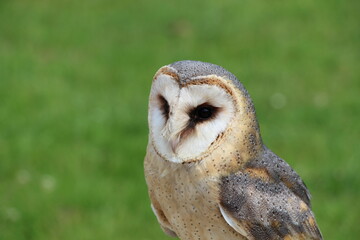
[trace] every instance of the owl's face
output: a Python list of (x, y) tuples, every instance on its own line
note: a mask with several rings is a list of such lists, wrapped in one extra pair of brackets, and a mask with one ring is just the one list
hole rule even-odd
[(185, 82), (180, 82), (176, 70), (167, 66), (160, 69), (154, 78), (150, 94), (149, 109), (149, 124), (151, 141), (158, 154), (168, 161), (179, 163), (198, 160), (212, 151), (227, 129), (230, 123), (237, 113), (236, 100), (232, 96), (232, 91), (228, 86), (228, 81), (221, 77), (215, 75), (197, 76)]

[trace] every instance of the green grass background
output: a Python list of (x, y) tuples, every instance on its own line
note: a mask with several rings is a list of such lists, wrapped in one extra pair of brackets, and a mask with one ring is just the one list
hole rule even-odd
[(249, 91), (255, 103), (264, 141), (277, 154), (287, 160), (302, 177), (312, 193), (313, 209), (325, 239), (360, 239), (360, 221), (360, 104), (360, 6), (359, 1), (313, 0), (276, 1), (232, 0), (137, 1), (131, 0), (77, 0), (0, 0), (0, 239), (28, 240), (83, 239), (170, 239), (162, 233), (150, 209), (143, 173), (143, 159), (147, 142), (147, 99), (153, 74), (161, 66), (178, 60), (189, 59), (207, 61), (221, 65), (237, 75)]

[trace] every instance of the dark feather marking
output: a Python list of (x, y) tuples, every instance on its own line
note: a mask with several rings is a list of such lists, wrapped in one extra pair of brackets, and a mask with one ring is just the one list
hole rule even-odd
[(253, 223), (249, 224), (249, 230), (252, 236), (257, 240), (273, 239), (274, 235), (274, 233), (271, 228), (266, 227), (263, 225), (259, 223)]
[(167, 101), (162, 95), (158, 95), (158, 97), (160, 104), (163, 117), (167, 120), (168, 120), (170, 111), (170, 107)]

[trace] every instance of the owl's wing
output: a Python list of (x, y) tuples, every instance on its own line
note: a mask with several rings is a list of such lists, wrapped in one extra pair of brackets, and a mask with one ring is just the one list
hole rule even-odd
[(152, 191), (150, 189), (149, 194), (151, 202), (151, 208), (157, 219), (160, 225), (160, 226), (164, 233), (171, 237), (177, 237), (176, 233), (172, 230), (172, 227), (162, 210), (161, 207), (158, 202), (154, 196)]
[(151, 203), (151, 207), (162, 229), (164, 233), (171, 237), (177, 237), (176, 233), (172, 230), (171, 231), (171, 226), (170, 224), (161, 210), (162, 209), (157, 208), (152, 204)]
[(309, 193), (301, 179), (287, 163), (278, 157), (267, 148), (262, 156), (247, 163), (242, 170), (222, 178), (220, 193), (220, 210), (224, 218), (229, 225), (242, 235), (251, 240), (306, 239), (320, 240), (322, 237), (317, 225), (310, 206), (310, 197)]

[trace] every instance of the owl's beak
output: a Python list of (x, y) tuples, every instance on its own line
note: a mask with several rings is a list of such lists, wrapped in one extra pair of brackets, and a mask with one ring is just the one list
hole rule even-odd
[(180, 140), (180, 139), (179, 137), (176, 137), (172, 138), (169, 140), (170, 146), (174, 154), (175, 152), (176, 154), (176, 150), (179, 144)]
[(164, 138), (168, 140), (171, 149), (174, 154), (176, 154), (178, 149), (179, 145), (181, 145), (182, 134), (183, 130), (186, 126), (187, 121), (181, 121), (182, 119), (180, 118), (170, 117), (166, 125), (162, 131), (162, 134)]

